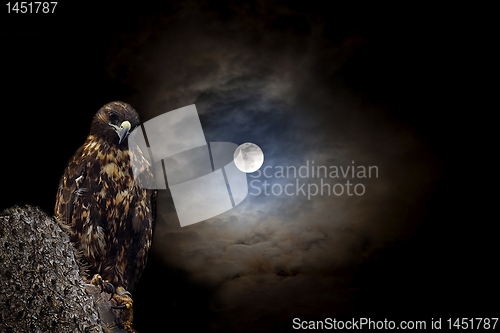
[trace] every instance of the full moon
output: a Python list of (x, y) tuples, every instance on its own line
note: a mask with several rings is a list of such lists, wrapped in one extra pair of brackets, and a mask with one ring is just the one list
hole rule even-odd
[(235, 151), (234, 156), (234, 161), (237, 168), (244, 172), (249, 173), (255, 172), (262, 166), (264, 159), (264, 155), (262, 151), (259, 146), (253, 143), (244, 143), (239, 146)]

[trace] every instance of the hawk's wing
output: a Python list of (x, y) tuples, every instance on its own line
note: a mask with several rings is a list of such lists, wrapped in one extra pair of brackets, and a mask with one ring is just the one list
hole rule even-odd
[(75, 153), (71, 159), (60, 181), (56, 198), (56, 200), (54, 216), (57, 220), (65, 225), (70, 226), (73, 224), (73, 215), (74, 207), (77, 197), (82, 194), (82, 192), (86, 190), (81, 185), (86, 172), (85, 164), (82, 158), (83, 145)]

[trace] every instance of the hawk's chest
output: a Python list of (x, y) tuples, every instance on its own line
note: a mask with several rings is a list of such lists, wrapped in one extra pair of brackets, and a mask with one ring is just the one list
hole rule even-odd
[(95, 183), (90, 186), (94, 199), (99, 207), (109, 210), (128, 210), (131, 203), (136, 195), (137, 187), (131, 174), (129, 150), (123, 150), (111, 148), (97, 153), (97, 158), (91, 168), (92, 175), (91, 179), (94, 179)]

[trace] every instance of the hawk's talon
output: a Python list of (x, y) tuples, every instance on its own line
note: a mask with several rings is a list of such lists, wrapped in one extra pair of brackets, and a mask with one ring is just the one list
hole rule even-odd
[(104, 290), (104, 283), (101, 277), (99, 277), (98, 280), (100, 288), (100, 292), (101, 294)]
[(117, 306), (113, 306), (110, 308), (115, 309), (122, 310), (131, 308), (132, 306), (132, 305), (128, 303), (129, 304), (125, 304)]
[(109, 301), (111, 301), (111, 300), (115, 294), (115, 289), (113, 285), (107, 281), (104, 281), (100, 275), (99, 274), (95, 274), (90, 283), (94, 285), (98, 285), (100, 288), (100, 293), (104, 292), (105, 291), (111, 294)]
[(110, 301), (112, 300), (114, 295), (115, 295), (115, 289), (113, 285), (114, 284), (112, 284), (108, 282), (103, 282), (105, 283), (107, 287), (111, 292), (110, 291), (111, 296), (109, 300)]
[[(128, 291), (124, 289), (121, 287), (119, 287), (116, 293), (116, 295), (122, 297), (120, 296), (127, 295), (132, 301), (132, 294)], [(112, 306), (113, 309), (123, 310), (132, 308), (132, 303), (127, 303), (120, 305), (116, 306)]]
[(125, 290), (119, 290), (117, 293), (117, 295), (121, 296), (124, 295), (128, 295), (131, 299), (132, 297), (132, 295), (129, 291)]
[(132, 327), (133, 317), (133, 301), (131, 293), (126, 290), (120, 285), (116, 290), (116, 294), (114, 298), (116, 302), (116, 306), (111, 306), (111, 308), (115, 310), (119, 310), (121, 312), (117, 316), (117, 323), (119, 327), (122, 327), (128, 330)]

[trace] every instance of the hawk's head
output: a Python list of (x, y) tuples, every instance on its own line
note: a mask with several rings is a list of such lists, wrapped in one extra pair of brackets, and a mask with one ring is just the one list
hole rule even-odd
[(136, 111), (127, 103), (116, 101), (118, 102), (112, 102), (105, 105), (97, 112), (93, 119), (91, 126), (90, 135), (91, 135), (98, 139), (104, 140), (110, 144), (121, 145), (126, 145), (127, 140), (125, 139), (129, 133), (139, 125), (139, 117)]

